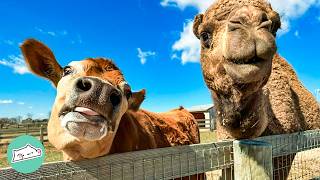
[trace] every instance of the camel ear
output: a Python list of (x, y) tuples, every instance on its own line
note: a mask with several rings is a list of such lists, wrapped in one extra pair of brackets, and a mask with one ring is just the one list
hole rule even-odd
[(129, 105), (128, 109), (135, 111), (137, 111), (140, 107), (140, 106), (144, 100), (145, 98), (146, 91), (147, 90), (143, 89), (142, 90), (137, 92), (133, 92), (132, 95), (129, 100)]
[(276, 34), (279, 28), (281, 28), (281, 20), (280, 15), (276, 12), (273, 11), (270, 16), (271, 22), (272, 20), (272, 25), (271, 30), (272, 34), (276, 37)]
[(199, 28), (199, 27), (203, 20), (203, 14), (197, 14), (199, 15), (195, 16), (193, 24), (193, 32), (195, 36), (199, 39), (200, 39)]
[(29, 70), (35, 74), (50, 80), (56, 86), (61, 78), (63, 70), (56, 60), (53, 53), (52, 52), (47, 46), (38, 41), (34, 39), (27, 39), (20, 47), (20, 48), (24, 57)]

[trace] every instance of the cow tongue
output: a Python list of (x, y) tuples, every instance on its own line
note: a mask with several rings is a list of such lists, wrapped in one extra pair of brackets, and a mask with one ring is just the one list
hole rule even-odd
[(88, 108), (82, 107), (77, 107), (73, 110), (76, 112), (82, 113), (86, 115), (92, 116), (96, 116), (101, 115), (96, 112)]

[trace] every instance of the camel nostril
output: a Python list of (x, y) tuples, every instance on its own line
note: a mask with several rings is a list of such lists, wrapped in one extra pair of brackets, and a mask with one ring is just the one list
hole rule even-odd
[(91, 89), (92, 85), (92, 84), (89, 80), (83, 79), (79, 79), (76, 84), (76, 88), (79, 90), (84, 91), (89, 91)]
[(113, 107), (115, 107), (120, 104), (121, 98), (120, 94), (117, 92), (112, 92), (109, 98), (111, 103)]
[(262, 13), (261, 18), (261, 23), (269, 21), (268, 17), (266, 13)]

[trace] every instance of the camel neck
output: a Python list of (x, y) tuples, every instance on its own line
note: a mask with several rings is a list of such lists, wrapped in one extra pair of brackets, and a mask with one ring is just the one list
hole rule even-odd
[(234, 94), (230, 95), (226, 95), (218, 94), (214, 92), (212, 94), (214, 101), (216, 109), (217, 115), (217, 123), (219, 123), (218, 128), (222, 128), (227, 131), (232, 136), (228, 138), (233, 138), (240, 139), (257, 137), (261, 135), (266, 128), (265, 109), (264, 101), (264, 97), (262, 89), (248, 96), (244, 97), (239, 96)]

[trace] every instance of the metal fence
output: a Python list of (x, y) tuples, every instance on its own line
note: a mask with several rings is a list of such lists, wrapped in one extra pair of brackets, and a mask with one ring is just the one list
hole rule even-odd
[(298, 132), (300, 133), (282, 135), (270, 136), (258, 138), (258, 140), (262, 140), (268, 142), (272, 145), (273, 161), (274, 165), (273, 170), (274, 179), (320, 179), (320, 130), (311, 130), (313, 131)]
[[(0, 170), (0, 179), (91, 179), (122, 179), (171, 179), (187, 177), (183, 179), (201, 179), (201, 173), (207, 173), (207, 179), (234, 179), (233, 172), (234, 158), (232, 141), (227, 141), (215, 143), (157, 149), (117, 154), (94, 159), (76, 162), (58, 162), (45, 164), (37, 171), (31, 174), (21, 174), (9, 168)], [(320, 147), (320, 130), (315, 130), (285, 135), (281, 135), (258, 138), (257, 140), (268, 142), (272, 145), (273, 162), (279, 165), (273, 168), (274, 179), (283, 179), (287, 176), (291, 179), (315, 179), (320, 176), (320, 150), (316, 149)], [(289, 160), (294, 159), (290, 172), (289, 171)], [(292, 157), (296, 154), (295, 158)]]

